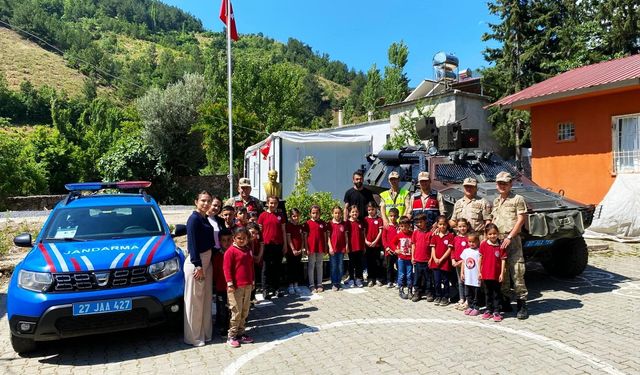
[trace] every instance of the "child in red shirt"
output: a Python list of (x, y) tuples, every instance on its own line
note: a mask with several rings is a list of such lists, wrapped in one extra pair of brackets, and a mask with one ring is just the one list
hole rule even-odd
[(215, 323), (219, 330), (222, 336), (226, 336), (229, 329), (229, 312), (226, 283), (223, 269), (224, 251), (232, 245), (233, 233), (224, 227), (219, 233), (220, 251), (213, 255), (212, 263), (214, 279), (214, 289), (216, 296), (216, 306)]
[[(262, 240), (262, 236), (259, 225), (256, 223), (248, 223), (246, 228), (250, 237), (249, 244), (254, 262), (254, 274), (256, 278), (260, 278), (260, 283), (262, 289), (265, 285), (265, 281), (263, 269), (263, 263), (264, 245)], [(251, 295), (251, 301), (254, 305), (260, 303), (256, 298), (257, 288), (253, 288)]]
[(412, 231), (411, 220), (406, 217), (402, 217), (399, 222), (400, 230), (392, 242), (393, 248), (398, 256), (397, 267), (398, 271), (397, 284), (399, 288), (399, 297), (403, 299), (408, 299), (408, 294), (405, 293), (404, 286), (409, 287), (413, 285), (413, 267), (411, 263)]
[(384, 277), (382, 264), (384, 255), (381, 238), (382, 237), (383, 221), (378, 215), (378, 208), (376, 203), (373, 201), (367, 204), (367, 211), (368, 215), (365, 219), (366, 231), (365, 246), (366, 248), (365, 253), (367, 265), (367, 272), (368, 286), (371, 287), (375, 284), (379, 286), (383, 285), (382, 281)]
[(447, 306), (449, 303), (449, 281), (448, 274), (451, 270), (450, 255), (453, 249), (454, 235), (449, 232), (449, 223), (445, 216), (439, 215), (436, 221), (436, 230), (431, 239), (431, 260), (429, 266), (434, 271), (435, 287), (435, 298), (434, 302), (436, 306)]
[(332, 209), (332, 220), (330, 223), (329, 231), (330, 231), (328, 244), (330, 257), (330, 270), (332, 286), (332, 291), (337, 291), (343, 288), (341, 281), (344, 271), (343, 265), (344, 261), (344, 253), (349, 252), (348, 247), (347, 238), (348, 234), (347, 227), (347, 223), (342, 220), (343, 215), (342, 210), (338, 205)]
[(347, 223), (349, 235), (348, 234), (349, 256), (348, 268), (350, 279), (345, 286), (348, 287), (363, 287), (363, 254), (365, 247), (365, 225), (358, 219), (359, 215), (359, 211), (358, 206), (354, 205), (349, 208), (349, 219)]
[(486, 300), (486, 311), (481, 317), (486, 320), (492, 317), (494, 321), (498, 322), (502, 320), (500, 313), (500, 296), (501, 284), (504, 277), (506, 258), (506, 249), (502, 249), (500, 245), (498, 227), (494, 224), (487, 224), (485, 228), (486, 240), (481, 243), (479, 252), (480, 254), (479, 262), (480, 276), (484, 284)]
[(305, 223), (305, 228), (307, 243), (306, 249), (308, 253), (308, 275), (309, 287), (313, 293), (318, 293), (323, 292), (322, 282), (323, 276), (323, 258), (327, 250), (328, 237), (327, 232), (327, 223), (320, 219), (320, 207), (317, 205), (312, 205), (310, 211), (310, 219)]
[(235, 227), (235, 211), (234, 207), (230, 206), (225, 206), (221, 209), (220, 216), (224, 221), (225, 223), (225, 227), (229, 230), (233, 232), (233, 230)]
[(427, 292), (428, 271), (428, 267), (431, 256), (431, 249), (430, 245), (432, 233), (427, 227), (427, 218), (425, 214), (417, 214), (414, 219), (414, 223), (417, 229), (413, 232), (412, 239), (412, 257), (411, 261), (414, 266), (413, 294), (411, 297), (411, 290), (410, 293), (410, 297), (413, 302), (417, 302), (421, 299), (421, 295)]
[(236, 212), (236, 215), (235, 226), (244, 227), (249, 223), (249, 219), (248, 212), (246, 208), (247, 207), (239, 207)]
[(236, 228), (233, 237), (233, 245), (228, 248), (224, 255), (223, 268), (225, 277), (227, 284), (227, 293), (231, 314), (231, 319), (227, 343), (232, 347), (237, 348), (241, 344), (252, 343), (253, 339), (245, 334), (246, 320), (249, 312), (251, 291), (254, 286), (254, 264), (249, 243), (248, 231), (244, 228)]
[(397, 262), (397, 256), (392, 243), (399, 230), (397, 221), (399, 214), (398, 208), (391, 207), (387, 215), (389, 222), (388, 226), (383, 228), (382, 239), (383, 247), (385, 251), (385, 255), (387, 288), (393, 288), (395, 285), (394, 281), (398, 278), (394, 275)]
[(460, 298), (455, 307), (459, 310), (466, 310), (468, 306), (465, 291), (465, 285), (461, 278), (463, 262), (461, 258), (461, 254), (468, 246), (467, 233), (468, 235), (469, 224), (467, 220), (463, 218), (459, 218), (456, 222), (456, 231), (457, 233), (454, 239), (454, 249), (451, 258), (451, 262), (455, 270), (457, 276), (459, 295)]
[(277, 211), (279, 203), (279, 199), (274, 196), (267, 197), (266, 211), (262, 212), (258, 219), (258, 223), (261, 229), (264, 246), (264, 263), (263, 267), (264, 279), (263, 292), (265, 299), (269, 299), (277, 293), (277, 297), (281, 297), (285, 294), (280, 289), (280, 277), (282, 274), (282, 266), (283, 254), (286, 236), (285, 217)]
[(290, 221), (286, 225), (286, 251), (285, 253), (287, 269), (287, 275), (289, 283), (288, 292), (290, 295), (299, 294), (298, 283), (302, 278), (301, 275), (302, 267), (301, 263), (302, 253), (304, 250), (304, 243), (303, 239), (304, 235), (304, 225), (299, 223), (300, 211), (296, 208), (292, 208), (289, 212)]

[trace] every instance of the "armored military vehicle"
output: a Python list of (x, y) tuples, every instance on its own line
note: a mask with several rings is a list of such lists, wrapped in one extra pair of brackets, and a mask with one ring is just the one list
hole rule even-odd
[[(419, 134), (423, 139), (428, 140), (431, 146), (405, 147), (400, 150), (384, 150), (375, 155), (366, 156), (369, 163), (364, 176), (364, 185), (376, 193), (389, 189), (388, 174), (392, 171), (398, 171), (402, 186), (413, 192), (416, 188), (418, 172), (428, 171), (431, 179), (431, 188), (442, 194), (448, 214), (452, 212), (453, 204), (464, 195), (462, 183), (465, 178), (472, 177), (478, 181), (478, 196), (483, 197), (491, 203), (499, 194), (496, 189), (495, 176), (502, 171), (508, 171), (513, 177), (512, 192), (524, 196), (527, 206), (527, 216), (523, 230), (523, 249), (526, 260), (538, 260), (550, 274), (566, 277), (573, 277), (582, 273), (588, 263), (588, 253), (586, 244), (582, 236), (584, 229), (590, 225), (593, 217), (595, 206), (582, 204), (539, 186), (526, 177), (513, 165), (494, 153), (476, 148), (478, 136), (477, 131), (464, 131), (457, 122), (436, 130), (418, 126)], [(436, 124), (433, 120), (427, 119), (427, 123)]]

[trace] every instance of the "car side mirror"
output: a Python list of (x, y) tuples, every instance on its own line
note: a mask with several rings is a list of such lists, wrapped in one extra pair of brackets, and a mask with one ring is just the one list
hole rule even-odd
[(187, 234), (187, 230), (186, 225), (182, 224), (177, 224), (175, 227), (174, 231), (171, 236), (172, 236), (172, 238), (183, 236)]
[(23, 233), (13, 238), (15, 239), (13, 240), (14, 244), (19, 247), (32, 247), (33, 245), (32, 241), (32, 237), (30, 233)]

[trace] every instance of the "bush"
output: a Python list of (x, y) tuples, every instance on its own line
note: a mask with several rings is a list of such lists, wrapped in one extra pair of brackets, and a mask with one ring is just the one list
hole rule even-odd
[(311, 170), (315, 165), (315, 161), (313, 157), (308, 156), (300, 162), (297, 173), (296, 181), (292, 193), (286, 200), (287, 209), (296, 208), (300, 210), (301, 214), (301, 222), (309, 220), (310, 209), (312, 205), (318, 205), (321, 209), (321, 218), (326, 221), (331, 220), (331, 210), (335, 205), (340, 205), (340, 201), (334, 200), (330, 192), (316, 192), (309, 195), (308, 188), (308, 184), (311, 179)]
[(7, 197), (32, 194), (42, 193), (46, 192), (47, 188), (46, 174), (41, 169), (33, 159), (29, 153), (25, 151), (26, 143), (17, 139), (16, 134), (8, 134), (0, 132), (0, 177), (0, 209), (4, 209), (4, 201)]

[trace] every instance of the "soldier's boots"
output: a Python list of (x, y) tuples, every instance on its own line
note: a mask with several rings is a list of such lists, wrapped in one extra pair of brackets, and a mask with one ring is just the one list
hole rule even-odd
[[(511, 305), (511, 299), (508, 297), (502, 297), (501, 302), (501, 311), (504, 312), (513, 312), (513, 309)], [(519, 304), (518, 306), (518, 310), (520, 310), (519, 308)]]
[(419, 290), (417, 290), (413, 295), (412, 300), (411, 298), (412, 302), (418, 302), (421, 298), (421, 294)]
[(521, 320), (527, 319), (528, 317), (528, 313), (526, 301), (518, 298), (517, 303), (517, 318)]

